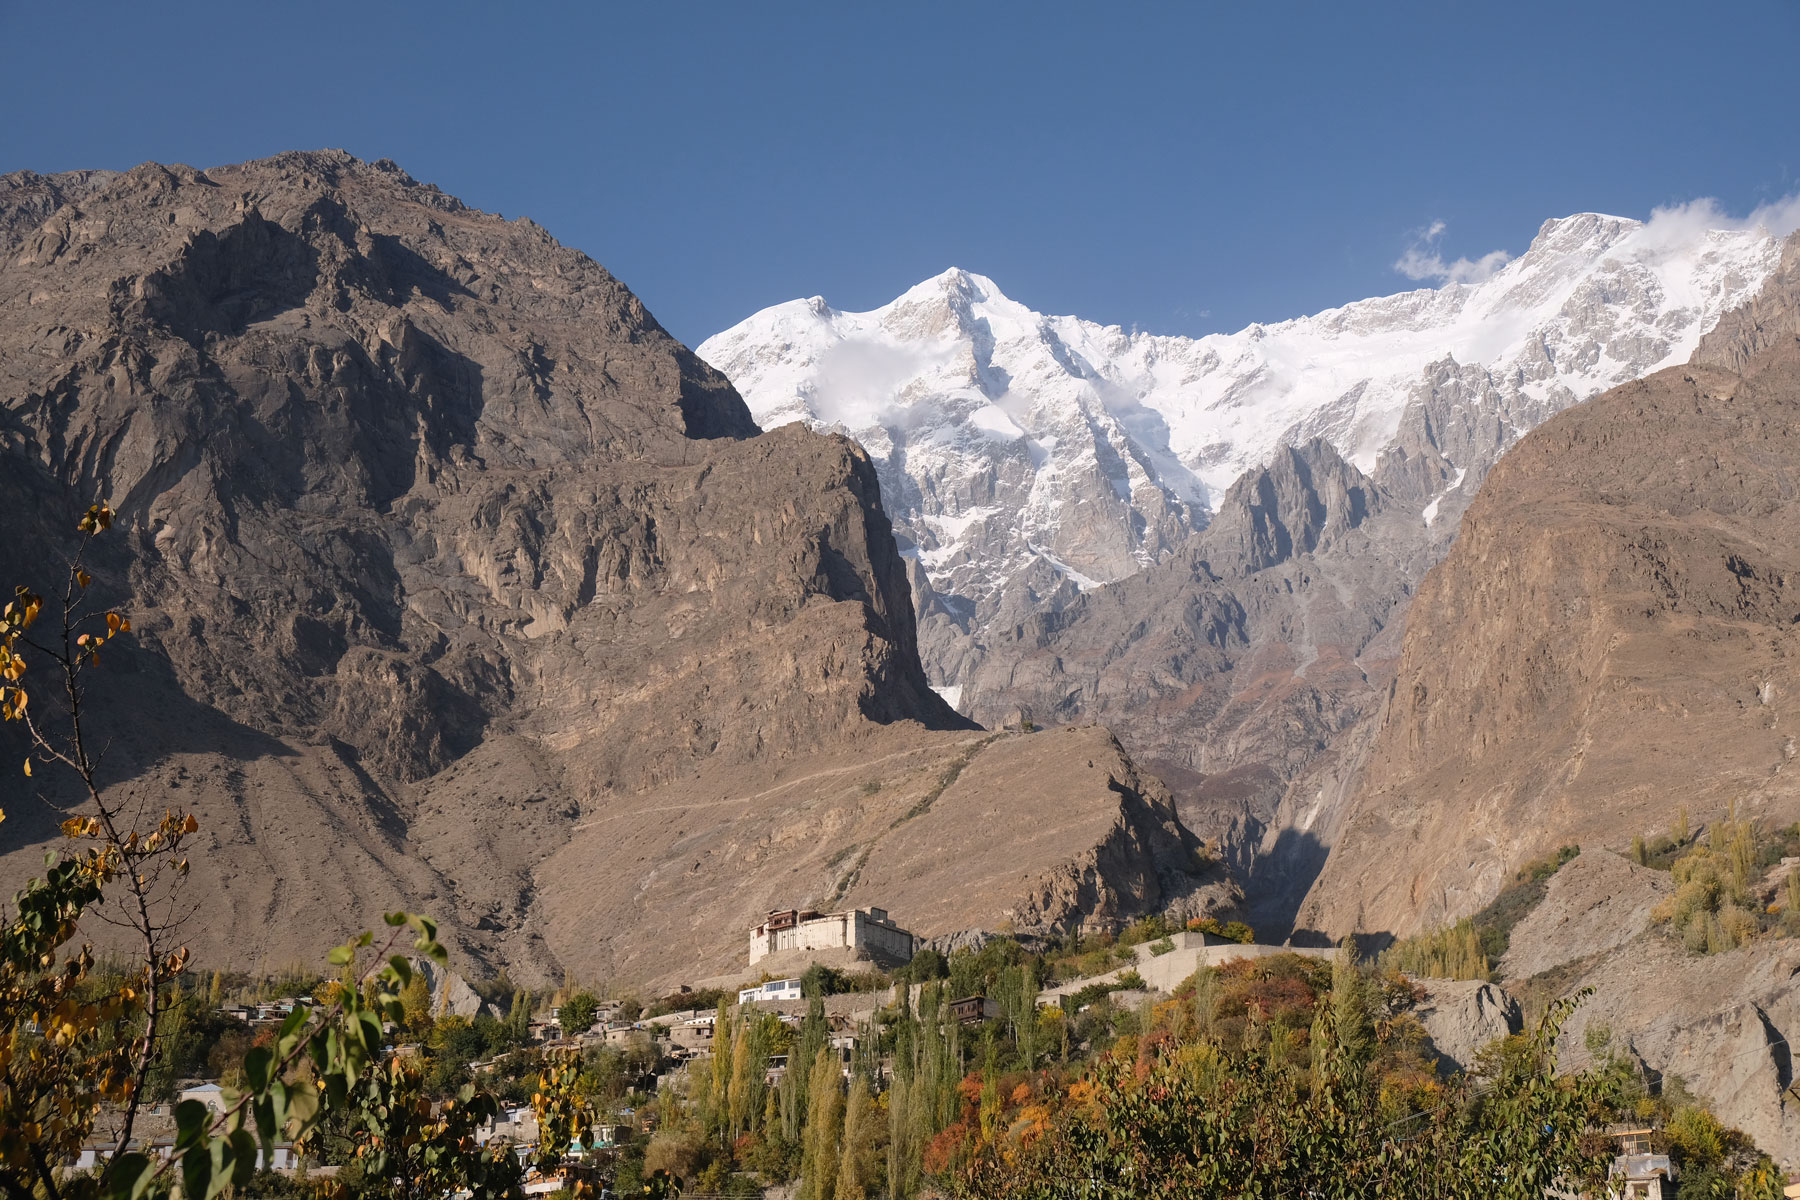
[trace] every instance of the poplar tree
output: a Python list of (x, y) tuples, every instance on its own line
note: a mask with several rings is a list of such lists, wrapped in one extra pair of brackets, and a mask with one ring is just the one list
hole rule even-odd
[(835, 1200), (836, 1178), (839, 1160), (842, 1098), (837, 1064), (828, 1048), (821, 1048), (815, 1056), (808, 1088), (809, 1100), (801, 1174), (801, 1184), (797, 1200)]
[(781, 1084), (780, 1101), (783, 1135), (790, 1144), (800, 1142), (807, 1115), (807, 1105), (810, 1080), (810, 1065), (816, 1055), (828, 1043), (828, 1030), (822, 999), (815, 997), (789, 1050), (788, 1065)]
[(763, 1111), (769, 1053), (771, 1017), (759, 1012), (753, 1012), (741, 1018), (734, 1042), (732, 1061), (732, 1074), (728, 1092), (729, 1132), (733, 1139), (740, 1134), (754, 1129)]
[(710, 1074), (710, 1085), (707, 1094), (705, 1120), (723, 1137), (728, 1114), (728, 1096), (733, 1053), (733, 1016), (722, 996), (716, 1010)]
[(844, 1117), (842, 1142), (834, 1200), (868, 1200), (873, 1174), (873, 1139), (874, 1125), (873, 1100), (868, 1083), (860, 1074), (852, 1083)]
[(1330, 1005), (1333, 1015), (1337, 1042), (1347, 1057), (1359, 1063), (1367, 1060), (1374, 1048), (1374, 1034), (1369, 1012), (1368, 986), (1359, 965), (1353, 938), (1346, 934), (1333, 960)]
[(1038, 1010), (1039, 988), (1034, 970), (1029, 963), (1023, 963), (1017, 968), (1020, 978), (1017, 994), (1018, 1013), (1015, 1020), (1015, 1039), (1023, 1067), (1027, 1072), (1035, 1069), (1038, 1047)]

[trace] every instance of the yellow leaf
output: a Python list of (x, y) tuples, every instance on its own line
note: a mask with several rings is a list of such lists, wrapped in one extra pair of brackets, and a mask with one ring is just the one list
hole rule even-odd
[(76, 580), (79, 586), (85, 589), (91, 583), (91, 576), (83, 569), (77, 569), (76, 574)]
[(23, 766), (24, 774), (28, 777), (32, 775), (32, 768), (30, 759), (28, 757), (24, 762)]

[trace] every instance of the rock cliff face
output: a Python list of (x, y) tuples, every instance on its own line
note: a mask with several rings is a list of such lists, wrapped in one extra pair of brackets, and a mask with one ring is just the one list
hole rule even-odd
[(1610, 1031), (1608, 1050), (1656, 1076), (1678, 1077), (1726, 1122), (1742, 1129), (1786, 1167), (1800, 1164), (1800, 1116), (1786, 1090), (1794, 1082), (1790, 1040), (1800, 1035), (1800, 990), (1793, 985), (1800, 968), (1800, 941), (1770, 937), (1722, 955), (1690, 955), (1650, 914), (1674, 889), (1667, 872), (1637, 866), (1604, 850), (1586, 849), (1552, 878), (1542, 902), (1514, 928), (1502, 966), (1507, 979), (1549, 994), (1595, 989), (1566, 1024), (1559, 1047), (1563, 1062), (1577, 1069), (1594, 1061), (1586, 1036), (1590, 1029)]
[(1332, 931), (1355, 925), (1404, 933), (1470, 913), (1493, 896), (1516, 866), (1567, 841), (1623, 849), (1633, 835), (1666, 828), (1678, 801), (1705, 821), (1735, 799), (1748, 814), (1784, 823), (1800, 815), (1786, 707), (1797, 693), (1800, 503), (1800, 340), (1762, 335), (1739, 374), (1708, 366), (1676, 367), (1616, 390), (1545, 423), (1503, 459), (1466, 515), (1458, 542), (1412, 603), (1397, 680), (1350, 811), (1301, 921)]
[[(478, 213), (394, 168), (324, 151), (205, 171), (149, 164), (124, 174), (0, 177), (0, 502), (18, 515), (0, 552), (3, 578), (39, 580), (89, 501), (110, 496), (121, 517), (95, 563), (98, 585), (130, 608), (137, 642), (96, 690), (95, 719), (119, 737), (108, 766), (119, 788), (196, 807), (215, 845), (196, 861), (195, 894), (212, 918), (196, 925), (195, 951), (210, 961), (310, 957), (383, 906), (435, 911), (464, 952), (532, 974), (558, 969), (532, 920), (589, 879), (541, 867), (578, 826), (704, 771), (777, 776), (810, 759), (970, 727), (931, 692), (919, 664), (911, 598), (869, 458), (848, 439), (791, 428), (762, 435), (728, 382), (668, 336), (620, 282), (531, 223)], [(13, 882), (35, 868), (55, 822), (9, 773), (2, 872)], [(606, 873), (617, 865), (601, 853), (583, 869)]]
[(1451, 1071), (1473, 1071), (1479, 1051), (1496, 1040), (1521, 1031), (1524, 1017), (1516, 1000), (1494, 984), (1478, 981), (1427, 980), (1423, 982), (1427, 994), (1414, 1009), (1444, 1067)]

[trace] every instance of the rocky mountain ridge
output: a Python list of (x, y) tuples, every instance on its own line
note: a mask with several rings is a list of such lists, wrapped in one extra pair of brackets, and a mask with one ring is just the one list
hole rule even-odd
[[(790, 428), (762, 434), (729, 382), (668, 336), (622, 283), (533, 224), (479, 213), (388, 164), (314, 151), (207, 170), (147, 164), (125, 173), (0, 178), (0, 499), (19, 519), (0, 548), (0, 576), (35, 582), (68, 549), (74, 516), (97, 496), (111, 497), (120, 518), (91, 563), (97, 587), (133, 614), (134, 647), (110, 656), (88, 712), (113, 740), (107, 777), (125, 796), (195, 809), (211, 844), (195, 857), (193, 946), (204, 962), (311, 960), (382, 909), (433, 912), (470, 973), (506, 966), (523, 982), (625, 961), (631, 937), (671, 916), (656, 904), (607, 910), (620, 924), (561, 925), (558, 915), (596, 895), (654, 896), (687, 847), (669, 836), (710, 815), (692, 791), (705, 778), (762, 829), (823, 803), (850, 764), (899, 752), (955, 761), (970, 727), (929, 688), (919, 662), (911, 597), (870, 459), (848, 439)], [(1100, 922), (1207, 887), (1189, 835), (1158, 813), (1155, 788), (1121, 761), (1111, 771), (1004, 802), (1043, 815), (1090, 813), (995, 876), (991, 905), (1032, 908), (1047, 929)], [(754, 908), (825, 900), (839, 831), (812, 829), (805, 873), (778, 856), (753, 869), (714, 864), (735, 885), (718, 900), (715, 930), (745, 923)], [(55, 779), (6, 773), (0, 871), (17, 884), (56, 838)], [(727, 969), (741, 948), (716, 937), (663, 948), (654, 965), (668, 977)], [(641, 807), (658, 796), (640, 842), (582, 833)], [(1103, 852), (1119, 837), (1150, 849), (1150, 866)], [(1070, 872), (1086, 886), (1031, 891)]]
[(1269, 465), (1278, 449), (1321, 438), (1361, 471), (1375, 475), (1445, 537), (1488, 468), (1514, 440), (1548, 416), (1609, 387), (1687, 358), (1702, 332), (1757, 291), (1780, 254), (1766, 231), (1709, 230), (1581, 213), (1545, 224), (1527, 252), (1486, 280), (1360, 301), (1312, 316), (1194, 339), (1146, 334), (1030, 311), (984, 277), (953, 268), (870, 313), (839, 312), (817, 297), (768, 308), (702, 343), (698, 353), (732, 379), (765, 426), (796, 420), (850, 434), (870, 451), (913, 569), (927, 673), (958, 702), (992, 648), (990, 634), (1171, 557), (1212, 515), (1242, 475)]

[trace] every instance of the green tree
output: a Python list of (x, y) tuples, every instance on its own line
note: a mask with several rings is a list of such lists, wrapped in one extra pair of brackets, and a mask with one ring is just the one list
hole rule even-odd
[(1329, 1003), (1337, 1045), (1342, 1053), (1356, 1062), (1366, 1062), (1373, 1052), (1375, 1041), (1371, 1012), (1372, 1006), (1369, 984), (1359, 965), (1354, 939), (1347, 935), (1341, 941), (1333, 961)]
[(874, 1102), (867, 1081), (859, 1075), (852, 1083), (844, 1113), (842, 1144), (839, 1156), (834, 1200), (868, 1200), (874, 1172)]
[(733, 1061), (734, 1022), (736, 1018), (722, 997), (716, 1009), (706, 1096), (702, 1114), (703, 1119), (724, 1141), (728, 1135), (729, 1115), (729, 1090)]
[(560, 1007), (559, 1023), (567, 1037), (587, 1031), (594, 1025), (599, 1009), (599, 1001), (591, 992), (577, 991), (566, 999)]
[(829, 1049), (820, 1049), (813, 1060), (808, 1088), (809, 1102), (798, 1200), (834, 1200), (840, 1155), (840, 1131), (843, 1108), (840, 1072), (835, 1057)]
[(423, 973), (413, 973), (405, 984), (401, 993), (402, 1015), (401, 1023), (415, 1036), (422, 1037), (429, 1033), (433, 1026), (431, 990)]

